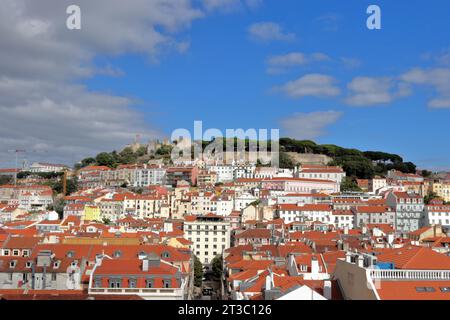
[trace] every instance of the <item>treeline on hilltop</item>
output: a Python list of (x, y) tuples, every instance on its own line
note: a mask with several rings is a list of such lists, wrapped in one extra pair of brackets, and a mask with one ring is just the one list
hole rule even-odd
[[(298, 140), (284, 137), (279, 140), (280, 158), (280, 167), (285, 168), (292, 168), (298, 164), (286, 152), (291, 152), (303, 154), (322, 154), (328, 156), (333, 159), (328, 165), (337, 165), (343, 167), (349, 177), (364, 179), (370, 179), (377, 175), (385, 176), (389, 170), (394, 169), (406, 173), (416, 173), (416, 165), (411, 162), (405, 162), (401, 156), (389, 153), (377, 151), (362, 151), (351, 148), (346, 148), (330, 144), (317, 144), (310, 140)], [(91, 165), (100, 165), (114, 168), (121, 164), (130, 164), (137, 163), (143, 159), (147, 159), (162, 158), (169, 161), (172, 149), (172, 145), (163, 145), (152, 155), (147, 155), (147, 149), (143, 146), (134, 152), (129, 146), (120, 152), (104, 152), (100, 153), (95, 157), (86, 158), (76, 165), (77, 169)], [(239, 144), (244, 146), (245, 151), (254, 151), (252, 145), (257, 144), (256, 151), (263, 145), (260, 141), (248, 140), (250, 139), (240, 140), (234, 137), (233, 142), (235, 152), (240, 148)], [(201, 142), (203, 150), (215, 140)], [(231, 139), (222, 139), (223, 147), (223, 151), (227, 150), (226, 145)], [(271, 152), (271, 141), (264, 141), (264, 146)]]
[(115, 151), (109, 152), (102, 152), (96, 155), (96, 157), (89, 157), (84, 159), (79, 163), (76, 164), (74, 168), (79, 169), (85, 167), (94, 165), (103, 166), (114, 168), (121, 164), (132, 164), (137, 163), (139, 158), (145, 156), (147, 152), (146, 147), (142, 146), (137, 151), (133, 151), (131, 147), (127, 147), (119, 152)]
[[(355, 149), (344, 148), (339, 146), (328, 144), (319, 145), (312, 141), (308, 140), (297, 140), (289, 138), (280, 138), (280, 153), (289, 152), (317, 154), (327, 155), (333, 159), (328, 165), (335, 165), (342, 166), (348, 176), (363, 179), (369, 179), (377, 175), (385, 176), (389, 170), (394, 169), (406, 173), (416, 173), (416, 165), (411, 162), (404, 162), (401, 156), (384, 152), (376, 151), (362, 151)], [(288, 157), (280, 155), (280, 163)], [(279, 165), (291, 166), (293, 164), (288, 162)]]

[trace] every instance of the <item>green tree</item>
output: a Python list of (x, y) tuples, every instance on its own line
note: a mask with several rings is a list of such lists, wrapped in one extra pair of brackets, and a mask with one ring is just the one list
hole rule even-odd
[(280, 168), (292, 169), (295, 167), (295, 163), (294, 162), (288, 154), (284, 152), (280, 152), (279, 155), (279, 164)]
[[(76, 177), (75, 177), (71, 179), (67, 179), (66, 192), (65, 196), (66, 195), (70, 195), (72, 193), (76, 192), (78, 189), (78, 182)], [(63, 191), (63, 182), (61, 178), (60, 180), (59, 180), (55, 182), (50, 182), (50, 185), (55, 193), (60, 195)]]
[(438, 196), (435, 192), (431, 192), (426, 195), (425, 195), (424, 199), (424, 203), (428, 205), (431, 201), (431, 200), (439, 198)]
[(86, 158), (81, 161), (81, 167), (84, 167), (95, 164), (96, 163), (96, 159), (91, 157), (87, 158)]
[(158, 149), (157, 149), (155, 154), (161, 156), (170, 156), (170, 155), (172, 151), (173, 147), (169, 145), (163, 145)]
[(430, 171), (426, 170), (422, 170), (421, 173), (422, 176), (426, 178), (431, 177), (433, 173)]
[(106, 152), (101, 152), (103, 153), (99, 153), (96, 157), (96, 161), (98, 165), (103, 166), (113, 167), (115, 163), (114, 158), (111, 154)]
[(203, 272), (203, 268), (202, 264), (199, 259), (195, 256), (194, 257), (194, 284), (196, 287), (200, 287), (202, 286)]
[(356, 192), (360, 192), (362, 191), (360, 187), (358, 185), (355, 180), (350, 177), (345, 177), (342, 182), (341, 185), (341, 192), (347, 192), (345, 191)]
[(13, 179), (11, 176), (0, 176), (0, 185), (3, 185), (12, 183)]
[(223, 273), (223, 259), (222, 255), (217, 255), (219, 256), (214, 257), (211, 263), (212, 263), (212, 269), (213, 273), (216, 278), (221, 278), (221, 277)]
[(118, 162), (122, 163), (123, 164), (129, 164), (136, 163), (138, 157), (129, 146), (119, 153), (118, 158)]
[(64, 216), (64, 201), (62, 198), (58, 198), (54, 200), (53, 204), (47, 206), (47, 210), (57, 212), (60, 219)]

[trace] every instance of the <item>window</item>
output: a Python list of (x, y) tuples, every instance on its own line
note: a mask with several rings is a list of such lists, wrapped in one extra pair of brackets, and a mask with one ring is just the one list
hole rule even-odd
[(121, 288), (121, 286), (122, 280), (120, 279), (110, 279), (109, 282), (109, 287), (112, 288)]
[(434, 292), (436, 291), (435, 288), (431, 287), (416, 287), (416, 291), (419, 292)]
[(13, 251), (13, 256), (19, 256), (19, 250), (15, 249)]
[(9, 256), (10, 254), (10, 250), (6, 249), (4, 249), (3, 252), (4, 256)]
[(129, 288), (136, 288), (136, 286), (137, 282), (136, 279), (129, 279)]
[(450, 293), (450, 287), (440, 287), (441, 292)]
[(57, 279), (57, 274), (56, 273), (52, 273), (51, 278), (52, 281), (56, 281)]
[(154, 286), (154, 281), (152, 280), (146, 280), (146, 287), (149, 288), (153, 288)]
[(94, 281), (94, 287), (98, 288), (102, 287), (102, 279), (100, 278), (95, 278)]
[(170, 288), (171, 286), (171, 280), (163, 280), (163, 287), (166, 288)]

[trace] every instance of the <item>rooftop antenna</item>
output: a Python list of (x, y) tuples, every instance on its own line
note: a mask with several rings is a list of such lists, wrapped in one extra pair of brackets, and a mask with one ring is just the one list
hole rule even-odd
[(18, 154), (20, 153), (24, 153), (27, 151), (23, 150), (15, 149), (17, 150), (8, 150), (8, 152), (12, 152), (15, 153), (15, 160), (14, 177), (14, 186), (17, 187), (17, 183), (18, 159)]

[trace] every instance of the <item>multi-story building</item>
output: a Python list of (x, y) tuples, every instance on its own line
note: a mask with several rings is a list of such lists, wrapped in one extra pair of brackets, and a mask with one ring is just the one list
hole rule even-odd
[(387, 181), (385, 178), (377, 176), (375, 176), (375, 177), (369, 180), (369, 191), (373, 193), (377, 193), (377, 191), (387, 186)]
[(377, 206), (366, 205), (362, 206), (352, 207), (352, 212), (354, 213), (355, 219), (355, 223), (356, 227), (360, 227), (365, 226), (369, 224), (386, 224), (395, 225), (395, 215), (396, 215), (394, 211), (391, 207), (387, 206)]
[(446, 228), (450, 228), (450, 205), (445, 205), (441, 202), (439, 203), (435, 203), (425, 206), (425, 223), (423, 224), (430, 226), (435, 225), (439, 225)]
[(262, 187), (263, 189), (283, 191), (287, 192), (304, 193), (324, 192), (325, 193), (336, 193), (340, 191), (340, 184), (334, 181), (328, 180), (313, 179), (295, 178), (273, 178), (273, 179), (262, 180)]
[(53, 173), (62, 172), (68, 169), (69, 169), (68, 166), (61, 164), (57, 164), (43, 163), (35, 162), (29, 166), (28, 171), (35, 173)]
[(392, 207), (395, 212), (395, 227), (396, 231), (401, 233), (405, 233), (417, 230), (422, 226), (424, 213), (424, 201), (423, 197), (415, 194), (403, 192), (390, 192), (386, 199), (388, 206)]
[(314, 221), (318, 221), (326, 223), (334, 223), (331, 218), (332, 210), (331, 206), (327, 204), (282, 204), (278, 206), (277, 213), (278, 217), (284, 220), (285, 223), (290, 223), (296, 221), (302, 221), (307, 220)]
[(437, 180), (432, 182), (431, 191), (435, 193), (438, 197), (442, 198), (445, 202), (450, 202), (450, 181), (441, 180)]
[(94, 295), (137, 295), (146, 300), (182, 300), (187, 299), (188, 293), (188, 285), (186, 281), (182, 276), (180, 269), (172, 264), (165, 261), (159, 256), (153, 253), (140, 255), (139, 258), (129, 259), (116, 259), (106, 256), (99, 257), (90, 275), (89, 282), (88, 293)]
[(330, 180), (335, 182), (340, 185), (346, 174), (341, 167), (333, 166), (322, 166), (307, 165), (303, 166), (300, 166), (298, 171), (293, 175), (298, 178), (309, 179)]
[(166, 173), (166, 169), (161, 166), (156, 165), (150, 166), (145, 165), (144, 167), (138, 168), (135, 169), (131, 177), (131, 184), (135, 187), (146, 187), (152, 185), (160, 185), (164, 184), (164, 181)]
[(166, 174), (166, 183), (167, 185), (176, 186), (178, 182), (185, 181), (191, 184), (192, 185), (196, 185), (197, 183), (198, 172), (198, 168), (194, 166), (195, 167), (171, 167), (167, 169)]
[(225, 221), (223, 217), (211, 214), (203, 216), (186, 216), (183, 225), (184, 237), (192, 242), (191, 249), (193, 253), (197, 256), (204, 265), (208, 267), (216, 256), (221, 255), (223, 251), (230, 247), (230, 223)]
[(199, 172), (197, 179), (197, 185), (202, 188), (214, 186), (218, 181), (218, 177), (217, 173), (211, 171), (205, 170), (203, 170)]

